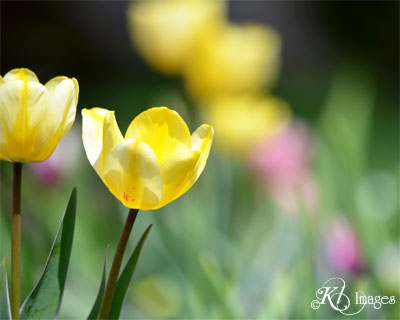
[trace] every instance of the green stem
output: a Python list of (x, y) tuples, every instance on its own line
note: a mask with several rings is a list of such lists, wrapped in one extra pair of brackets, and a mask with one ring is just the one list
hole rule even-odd
[(11, 307), (12, 319), (17, 320), (19, 319), (20, 297), (20, 273), (21, 267), (20, 263), (21, 233), (21, 187), (22, 167), (22, 163), (13, 163), (13, 185), (12, 208), (12, 243), (11, 266)]
[(138, 212), (138, 209), (130, 209), (128, 216), (126, 220), (125, 225), (120, 238), (114, 257), (106, 287), (104, 295), (99, 314), (99, 319), (108, 319), (109, 314), (116, 286), (123, 257), (130, 234)]

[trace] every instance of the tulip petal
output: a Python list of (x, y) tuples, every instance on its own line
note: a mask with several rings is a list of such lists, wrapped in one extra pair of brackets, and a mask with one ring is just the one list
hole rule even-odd
[[(70, 94), (70, 100), (65, 105), (64, 113), (65, 117), (63, 119), (60, 127), (61, 133), (60, 138), (58, 139), (62, 139), (68, 132), (72, 126), (75, 120), (76, 110), (78, 101), (79, 93), (79, 86), (77, 81), (74, 77), (68, 81), (72, 81), (72, 91)], [(59, 86), (58, 85), (57, 89), (64, 84), (64, 82)], [(55, 100), (56, 95), (59, 91), (57, 90), (55, 95), (54, 98)]]
[(209, 155), (213, 138), (214, 132), (213, 128), (209, 125), (203, 124), (192, 134), (192, 149), (201, 151), (200, 162), (197, 172), (196, 181), (204, 169)]
[(89, 162), (93, 166), (98, 159), (101, 153), (102, 149), (103, 131), (103, 127), (104, 119), (107, 113), (112, 112), (106, 109), (98, 108), (89, 109), (82, 109), (82, 137), (84, 148), (86, 152)]
[[(0, 121), (0, 159), (8, 159), (9, 157), (6, 149), (5, 138), (4, 132)], [(6, 82), (0, 75), (0, 87), (7, 83)]]
[(67, 77), (63, 76), (57, 76), (48, 81), (45, 85), (45, 86), (49, 93), (53, 96), (55, 92), (57, 87), (62, 81), (67, 80), (71, 80)]
[(78, 83), (75, 78), (70, 79), (63, 77), (56, 77), (51, 80), (45, 84), (46, 89), (47, 89), (53, 98), (52, 99), (51, 107), (49, 111), (54, 118), (56, 124), (56, 128), (60, 130), (61, 135), (60, 140), (68, 132), (73, 123), (75, 119), (76, 108), (77, 104), (79, 91), (79, 87)]
[(21, 80), (14, 80), (0, 87), (0, 122), (6, 143), (7, 152), (11, 158), (7, 160), (20, 161), (24, 161), (30, 157), (33, 151), (38, 131), (41, 126), (41, 121), (48, 109), (50, 96), (44, 86), (37, 82), (29, 82)]
[(26, 68), (19, 68), (9, 71), (4, 77), (4, 81), (8, 82), (16, 80), (21, 80), (31, 82), (39, 82), (39, 81), (35, 73), (30, 70)]
[(98, 171), (103, 172), (106, 157), (113, 148), (118, 144), (123, 143), (124, 139), (121, 133), (115, 118), (115, 113), (113, 111), (106, 114), (104, 118), (103, 128), (102, 143), (102, 150), (101, 155), (94, 165), (94, 168)]
[(161, 174), (164, 187), (163, 190), (163, 196), (161, 202), (157, 205), (155, 209), (160, 208), (171, 202), (180, 196), (190, 188), (194, 184), (196, 176), (193, 172), (197, 172), (197, 168), (199, 165), (199, 161), (201, 153), (197, 150), (185, 150), (174, 154), (169, 158), (160, 163)]
[(10, 158), (7, 151), (5, 137), (4, 131), (0, 121), (0, 159), (4, 159), (5, 160)]
[(157, 205), (156, 209), (164, 206), (182, 195), (192, 187), (204, 169), (210, 152), (214, 132), (211, 126), (203, 124), (192, 134), (192, 144), (193, 150), (188, 150), (175, 154), (171, 157), (160, 164), (164, 186), (163, 197), (162, 201)]
[(129, 126), (125, 136), (126, 139), (133, 138), (146, 143), (154, 152), (159, 162), (161, 162), (166, 159), (172, 154), (184, 150), (191, 149), (191, 143), (190, 132), (186, 124), (178, 113), (165, 107), (156, 107), (143, 112), (136, 117)]
[(24, 82), (20, 80), (7, 83), (0, 88), (1, 92), (0, 101), (1, 111), (1, 120), (4, 121), (4, 127), (11, 133), (14, 129), (18, 135), (23, 129), (15, 126), (22, 125), (22, 122), (30, 129), (38, 125), (47, 109), (48, 106), (49, 96), (44, 86), (39, 83), (33, 82)]
[(50, 95), (50, 104), (47, 112), (41, 123), (36, 142), (37, 150), (41, 150), (34, 157), (33, 161), (41, 161), (47, 159), (54, 151), (58, 143), (70, 129), (75, 119), (76, 109), (76, 94), (77, 90), (74, 81), (65, 77), (56, 77), (48, 82), (45, 86)]
[(149, 210), (154, 208), (161, 200), (163, 190), (160, 170), (156, 156), (152, 150), (146, 143), (132, 139), (126, 139), (122, 144), (117, 144), (105, 158), (104, 171), (102, 179), (113, 194), (126, 206), (130, 208), (138, 208), (144, 210)]
[(48, 81), (45, 85), (46, 88), (52, 96), (55, 92), (57, 87), (62, 81), (67, 80), (72, 80), (74, 84), (75, 98), (75, 104), (79, 103), (78, 102), (79, 92), (79, 85), (76, 79), (74, 78), (70, 78), (63, 76), (58, 76)]

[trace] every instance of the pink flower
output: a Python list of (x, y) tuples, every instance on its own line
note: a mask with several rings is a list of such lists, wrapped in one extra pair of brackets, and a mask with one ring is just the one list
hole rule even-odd
[(56, 184), (63, 178), (67, 176), (76, 168), (80, 153), (81, 153), (80, 144), (80, 136), (76, 129), (72, 128), (68, 134), (61, 140), (53, 154), (46, 160), (42, 162), (32, 163), (28, 164), (31, 173), (42, 183), (49, 186), (52, 186)]
[(341, 272), (356, 272), (360, 270), (362, 263), (362, 258), (361, 251), (357, 235), (353, 227), (347, 219), (344, 216), (340, 215), (336, 217), (327, 225), (322, 229), (323, 235), (322, 233), (325, 258), (328, 265), (336, 271)]
[(318, 200), (318, 189), (309, 169), (314, 153), (314, 146), (313, 137), (307, 126), (299, 121), (295, 121), (274, 137), (263, 142), (254, 149), (250, 158), (250, 166), (255, 174), (268, 189), (279, 206), (288, 211), (297, 211), (301, 202), (307, 209), (312, 210), (316, 207)]

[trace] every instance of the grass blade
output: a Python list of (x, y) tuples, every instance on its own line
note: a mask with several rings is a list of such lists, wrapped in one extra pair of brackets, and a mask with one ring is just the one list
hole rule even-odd
[(151, 229), (152, 225), (149, 225), (139, 240), (135, 249), (134, 249), (118, 279), (112, 303), (111, 308), (109, 315), (109, 319), (118, 319), (124, 302), (126, 298), (131, 281), (133, 278), (134, 271), (136, 267), (142, 248), (147, 237)]
[(75, 225), (77, 197), (76, 187), (74, 188), (70, 198), (63, 218), (54, 241), (43, 272), (39, 281), (33, 290), (27, 298), (21, 308), (20, 315), (21, 319), (56, 319), (60, 308), (66, 280), (71, 252)]
[(0, 265), (0, 319), (11, 319), (11, 311), (9, 295), (8, 288), (7, 276), (6, 267), (7, 258), (5, 257), (2, 261)]
[(105, 251), (105, 252), (102, 277), (100, 285), (96, 299), (94, 304), (87, 318), (88, 320), (91, 319), (97, 319), (100, 309), (105, 289), (106, 279), (106, 262), (108, 246), (107, 244)]

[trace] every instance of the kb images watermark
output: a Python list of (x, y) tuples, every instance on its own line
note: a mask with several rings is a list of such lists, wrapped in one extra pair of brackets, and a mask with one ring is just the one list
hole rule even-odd
[[(354, 298), (352, 300), (345, 292), (346, 282), (341, 278), (335, 277), (327, 280), (323, 284), (316, 292), (316, 299), (311, 301), (311, 308), (315, 310), (319, 309), (323, 305), (327, 304), (333, 309), (344, 315), (354, 315), (360, 313), (366, 305), (372, 305), (374, 309), (379, 309), (384, 305), (391, 304), (395, 304), (396, 302), (395, 296), (369, 296), (360, 291), (355, 292)], [(352, 313), (349, 309), (351, 305), (356, 306), (352, 308)]]

